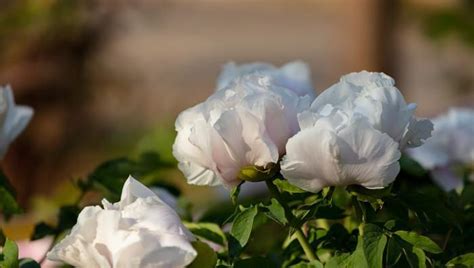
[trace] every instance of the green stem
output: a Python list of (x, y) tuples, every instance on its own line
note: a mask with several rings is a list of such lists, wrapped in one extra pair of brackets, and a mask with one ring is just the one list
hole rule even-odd
[(445, 240), (443, 244), (443, 251), (445, 250), (447, 246), (451, 236), (453, 229), (454, 228), (450, 228), (446, 236)]
[(295, 234), (297, 239), (304, 251), (309, 261), (313, 261), (318, 259), (317, 258), (310, 245), (305, 236), (300, 228), (297, 228)]
[[(311, 261), (317, 260), (317, 257), (313, 251), (308, 241), (301, 228), (302, 227), (296, 227), (295, 225), (295, 235), (299, 243), (303, 249), (308, 260)], [(294, 217), (295, 217), (282, 198), (282, 197), (276, 186), (273, 184), (272, 180), (266, 180), (266, 185), (270, 192), (278, 201), (283, 207), (290, 223), (294, 222)]]

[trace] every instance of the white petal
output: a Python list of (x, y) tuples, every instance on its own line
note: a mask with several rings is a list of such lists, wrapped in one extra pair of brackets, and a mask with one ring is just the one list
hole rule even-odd
[(277, 163), (279, 156), (278, 149), (271, 139), (267, 134), (263, 122), (250, 113), (242, 109), (238, 109), (239, 114), (242, 122), (246, 122), (243, 124), (242, 135), (244, 140), (249, 146), (250, 150), (246, 154), (246, 158), (248, 162), (254, 165), (259, 166), (265, 166), (269, 163)]
[(123, 185), (120, 203), (120, 207), (122, 208), (136, 201), (138, 198), (157, 197), (155, 193), (145, 186), (139, 182), (130, 175)]
[(313, 99), (317, 96), (313, 88), (311, 77), (311, 73), (308, 64), (301, 61), (295, 61), (283, 65), (280, 69), (281, 73), (279, 81), (279, 85), (283, 87), (288, 88), (294, 92), (299, 96), (303, 96), (308, 95)]
[(7, 87), (0, 87), (0, 124), (1, 122), (0, 131), (0, 158), (4, 156), (7, 150), (10, 143), (14, 141), (18, 136), (26, 127), (31, 119), (33, 115), (33, 111), (30, 107), (24, 106), (19, 106), (15, 104), (13, 93), (10, 87), (6, 86)]
[(322, 92), (314, 101), (311, 106), (311, 110), (315, 112), (319, 112), (328, 104), (334, 107), (338, 107), (344, 109), (353, 109), (353, 105), (352, 101), (362, 89), (361, 87), (358, 87), (346, 82), (340, 82), (335, 84), (330, 87)]
[[(467, 109), (453, 109), (448, 113), (433, 119), (434, 129), (432, 133), (432, 137), (428, 139), (421, 147), (407, 150), (408, 154), (420, 163), (425, 169), (433, 169), (437, 167), (442, 167), (457, 164), (471, 165), (474, 161), (474, 130), (474, 111)], [(416, 132), (418, 133), (427, 133), (429, 129), (429, 124), (422, 121), (414, 125), (415, 128), (419, 126), (423, 129)], [(418, 137), (410, 138), (408, 134), (406, 139), (413, 140), (416, 145)]]
[(178, 214), (181, 213), (181, 208), (179, 207), (177, 197), (175, 196), (166, 189), (161, 187), (154, 187), (150, 189), (160, 198), (160, 199), (174, 210), (178, 212)]
[(426, 119), (419, 119), (413, 118), (408, 126), (407, 130), (403, 137), (402, 142), (401, 140), (400, 146), (402, 149), (408, 147), (418, 147), (422, 145), (427, 139), (431, 137), (431, 134), (433, 130), (433, 124), (430, 120)]
[(225, 65), (217, 80), (217, 90), (222, 89), (229, 85), (231, 81), (239, 77), (256, 72), (259, 72), (269, 70), (274, 70), (275, 68), (273, 65), (265, 63), (259, 63), (259, 62), (240, 65), (236, 65), (233, 61)]
[(215, 186), (222, 185), (222, 181), (221, 181), (219, 176), (213, 171), (209, 169), (192, 162), (186, 161), (178, 163), (178, 167), (187, 179), (188, 184)]
[(385, 187), (394, 180), (399, 171), (398, 161), (400, 154), (397, 143), (388, 136), (372, 128), (364, 118), (359, 118), (354, 120), (337, 132), (331, 128), (331, 124), (318, 124), (311, 128), (303, 130), (290, 139), (287, 145), (287, 154), (284, 158), (281, 165), (282, 173), (289, 182), (301, 188), (312, 192), (316, 192), (327, 186), (358, 184), (368, 188), (378, 188)]
[(455, 173), (450, 167), (438, 167), (440, 168), (436, 168), (431, 171), (432, 178), (437, 185), (442, 189), (447, 192), (454, 190), (460, 187), (462, 187), (463, 183), (463, 179), (458, 176)]
[(290, 90), (299, 96), (308, 96), (313, 100), (316, 95), (312, 85), (310, 69), (308, 65), (301, 61), (294, 61), (286, 64), (279, 68), (277, 68), (270, 64), (257, 62), (253, 63), (238, 65), (234, 63), (229, 63), (225, 65), (217, 80), (216, 90), (220, 90), (230, 86), (233, 81), (241, 77), (252, 74), (256, 74), (265, 75), (271, 77), (276, 85), (286, 88)]
[[(341, 177), (348, 181), (354, 179), (354, 184), (358, 184), (368, 188), (382, 188), (393, 182), (398, 174), (400, 169), (398, 161), (401, 155), (397, 143), (390, 137), (372, 128), (364, 118), (358, 118), (350, 122), (348, 127), (341, 130), (338, 134), (338, 145), (340, 149), (340, 159)], [(347, 185), (347, 181), (343, 184)]]
[(365, 86), (369, 84), (373, 84), (378, 87), (389, 87), (394, 86), (395, 82), (391, 77), (383, 73), (375, 72), (362, 71), (360, 72), (355, 72), (345, 75), (341, 77), (341, 81), (347, 82), (357, 86)]
[(62, 261), (77, 267), (111, 267), (109, 261), (97, 251), (92, 242), (95, 237), (96, 233), (97, 222), (96, 218), (98, 214), (100, 214), (102, 210), (98, 207), (85, 207), (78, 217), (78, 223), (73, 228), (70, 233), (47, 254), (48, 259), (55, 261)]
[(317, 192), (327, 185), (335, 185), (338, 178), (338, 165), (337, 161), (338, 149), (336, 143), (336, 136), (329, 131), (321, 128), (312, 127), (301, 131), (290, 139), (287, 144), (286, 149), (287, 154), (283, 159), (281, 163), (281, 173), (290, 183), (303, 189), (312, 192)]

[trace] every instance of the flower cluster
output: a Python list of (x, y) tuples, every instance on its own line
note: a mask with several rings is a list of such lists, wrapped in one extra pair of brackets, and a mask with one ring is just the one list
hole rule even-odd
[(272, 66), (258, 63), (240, 66), (230, 64), (226, 66), (218, 81), (217, 91), (204, 102), (181, 113), (176, 122), (178, 136), (174, 145), (174, 154), (179, 162), (179, 166), (191, 184), (237, 186), (240, 182), (239, 172), (250, 165), (264, 170), (271, 164), (278, 164), (281, 157), (281, 172), (289, 182), (307, 191), (316, 192), (327, 186), (358, 184), (370, 189), (385, 187), (393, 181), (400, 170), (398, 162), (403, 148), (420, 146), (430, 135), (433, 126), (429, 120), (414, 118), (415, 104), (407, 104), (391, 77), (381, 73), (360, 72), (343, 76), (340, 81), (314, 99), (314, 91), (310, 88), (309, 71), (304, 64), (295, 62), (278, 69)]
[[(335, 186), (347, 187), (351, 202), (357, 205), (363, 215), (358, 232), (348, 228), (344, 236), (356, 235), (357, 245), (348, 245), (343, 254), (332, 252), (337, 267), (382, 267), (386, 261), (388, 267), (400, 261), (400, 256), (393, 260), (383, 258), (388, 238), (399, 252), (418, 252), (405, 258), (409, 261), (416, 256), (423, 265), (426, 261), (425, 252), (439, 254), (442, 250), (428, 238), (413, 232), (396, 231), (394, 224), (387, 224), (383, 227), (366, 221), (366, 209), (383, 204), (380, 191), (376, 196), (370, 196), (370, 190), (384, 188), (394, 182), (400, 171), (400, 157), (405, 151), (435, 174), (445, 170), (453, 171), (453, 165), (460, 163), (468, 166), (474, 164), (474, 112), (466, 110), (453, 110), (447, 115), (435, 119), (433, 138), (429, 139), (433, 130), (433, 123), (427, 119), (419, 119), (414, 116), (416, 104), (407, 103), (392, 78), (384, 74), (364, 71), (343, 76), (340, 80), (317, 96), (313, 89), (308, 66), (301, 62), (291, 62), (279, 68), (265, 63), (237, 65), (233, 63), (227, 64), (218, 78), (215, 92), (203, 102), (182, 112), (175, 121), (177, 136), (173, 145), (173, 154), (189, 184), (216, 186), (238, 189), (244, 181), (264, 181), (274, 197), (268, 202), (238, 207), (232, 216), (233, 224), (227, 237), (218, 226), (209, 223), (186, 223), (185, 227), (176, 211), (180, 209), (172, 196), (162, 190), (152, 191), (131, 177), (124, 184), (120, 201), (113, 204), (104, 199), (103, 206), (91, 206), (83, 209), (70, 233), (48, 253), (48, 259), (62, 261), (78, 267), (179, 267), (195, 264), (201, 254), (197, 245), (203, 241), (221, 250), (221, 267), (233, 267), (250, 238), (255, 219), (260, 213), (284, 226), (290, 226), (306, 257), (302, 259), (293, 258), (289, 262), (309, 261), (317, 266), (322, 265), (305, 236), (303, 225), (315, 219), (319, 206), (329, 209), (334, 208), (331, 197)], [(417, 215), (419, 207), (405, 208), (403, 215)], [(212, 252), (207, 258), (214, 268), (218, 257)], [(430, 214), (424, 206), (421, 214)], [(437, 181), (445, 188), (448, 182)], [(323, 238), (330, 236), (331, 228)], [(399, 203), (410, 204), (410, 200)]]

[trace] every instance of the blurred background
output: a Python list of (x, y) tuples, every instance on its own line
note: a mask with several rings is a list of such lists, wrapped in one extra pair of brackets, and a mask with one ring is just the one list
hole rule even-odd
[[(282, 1), (150, 0), (95, 1), (91, 0), (0, 0), (0, 84), (11, 84), (18, 103), (34, 107), (35, 115), (29, 127), (11, 147), (2, 165), (16, 189), (21, 203), (30, 213), (23, 217), (45, 218), (53, 212), (54, 202), (67, 202), (75, 191), (71, 181), (85, 176), (99, 164), (108, 159), (120, 156), (132, 156), (144, 151), (157, 150), (165, 160), (173, 161), (170, 149), (174, 139), (174, 120), (179, 112), (206, 99), (214, 89), (216, 79), (222, 65), (229, 61), (238, 62), (265, 61), (278, 65), (298, 58), (310, 64), (315, 89), (319, 92), (338, 80), (341, 75), (359, 70), (382, 71), (395, 78), (407, 101), (418, 103), (418, 116), (433, 116), (445, 111), (451, 106), (474, 106), (474, 0), (385, 0)], [(183, 186), (184, 179), (179, 171), (172, 170), (165, 175), (203, 204), (213, 199), (207, 188)], [(30, 220), (13, 220), (16, 226)]]

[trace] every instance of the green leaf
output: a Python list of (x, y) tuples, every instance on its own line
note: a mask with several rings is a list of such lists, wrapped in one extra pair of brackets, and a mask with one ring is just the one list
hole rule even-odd
[(404, 192), (400, 193), (399, 197), (401, 198), (403, 204), (409, 208), (415, 213), (417, 217), (424, 225), (428, 225), (430, 223), (444, 222), (445, 223), (457, 227), (461, 232), (462, 229), (457, 218), (452, 209), (448, 208), (446, 204), (446, 195), (440, 191), (434, 192), (412, 191), (414, 192)]
[(273, 220), (282, 225), (287, 225), (288, 221), (285, 214), (285, 210), (281, 204), (274, 198), (271, 199), (271, 204), (262, 207), (268, 209), (268, 211), (266, 215)]
[(258, 207), (254, 206), (244, 210), (239, 213), (235, 219), (231, 229), (230, 233), (239, 243), (242, 248), (246, 245), (250, 237), (251, 232), (253, 227), (255, 217), (257, 216), (258, 211)]
[(274, 181), (273, 179), (273, 184), (278, 187), (279, 191), (282, 192), (286, 192), (292, 194), (303, 193), (307, 192), (291, 184), (286, 180), (280, 179), (275, 179)]
[(442, 253), (442, 249), (434, 242), (429, 238), (425, 236), (420, 235), (415, 232), (404, 231), (400, 230), (401, 231), (396, 231), (395, 234), (415, 247), (419, 248), (428, 252), (436, 254)]
[(249, 240), (255, 221), (255, 219), (258, 214), (258, 207), (254, 206), (249, 208), (244, 209), (236, 215), (230, 233), (228, 237), (228, 243), (229, 255), (232, 261), (235, 257), (239, 256), (245, 246)]
[(342, 219), (346, 217), (345, 210), (335, 205), (322, 205), (324, 206), (319, 206), (317, 211), (316, 212), (315, 217), (318, 219)]
[(331, 258), (326, 262), (325, 267), (326, 268), (335, 268), (348, 267), (350, 263), (351, 259), (351, 255), (348, 253), (341, 253), (343, 254), (336, 255)]
[(468, 253), (463, 255), (462, 255), (454, 258), (449, 261), (448, 262), (446, 265), (448, 267), (474, 267), (474, 253)]
[(162, 161), (157, 153), (151, 152), (146, 152), (141, 154), (137, 160), (126, 158), (119, 158), (107, 161), (97, 167), (88, 177), (88, 179), (85, 185), (91, 184), (94, 188), (107, 194), (110, 201), (119, 200), (123, 184), (129, 175), (140, 178), (142, 178), (148, 175), (153, 174), (160, 170), (160, 169), (170, 167), (170, 164)]
[(6, 177), (0, 169), (0, 213), (2, 213), (7, 221), (11, 216), (22, 212), (22, 210), (19, 205), (16, 201), (16, 197), (14, 189), (11, 185)]
[(301, 262), (297, 264), (290, 266), (290, 268), (324, 268), (324, 265), (320, 262), (316, 260), (315, 261), (307, 262)]
[(184, 223), (187, 228), (195, 235), (202, 238), (223, 246), (226, 244), (226, 239), (225, 235), (221, 229), (217, 224), (211, 223)]
[(420, 164), (410, 157), (406, 155), (402, 155), (399, 161), (401, 170), (411, 176), (418, 177), (422, 177), (427, 175), (427, 172)]
[(18, 248), (15, 242), (7, 238), (5, 242), (5, 244), (3, 248), (3, 259), (1, 263), (0, 261), (0, 267), (5, 268), (17, 268), (19, 267), (18, 254)]
[(74, 205), (66, 206), (64, 206), (60, 208), (58, 216), (58, 220), (57, 231), (60, 232), (71, 229), (76, 223), (77, 221), (78, 216), (80, 212), (80, 208)]
[[(393, 235), (390, 239), (389, 243), (389, 247), (387, 253), (387, 265), (398, 263), (399, 266), (404, 267), (410, 267), (415, 268), (422, 267), (426, 267), (426, 257), (423, 250), (414, 246), (408, 242), (402, 239), (397, 235)], [(400, 258), (399, 254), (400, 254), (406, 258)], [(402, 263), (405, 262), (405, 264)]]
[(347, 187), (347, 191), (349, 191), (352, 195), (356, 197), (358, 201), (369, 203), (373, 209), (374, 210), (378, 210), (382, 208), (384, 203), (383, 198), (386, 197), (390, 196), (391, 188), (391, 186), (386, 188), (373, 190), (367, 189), (361, 186), (356, 185), (352, 185)]
[(342, 224), (336, 223), (331, 225), (329, 230), (324, 234), (322, 234), (322, 247), (327, 249), (331, 249), (344, 252), (348, 252), (353, 251), (356, 246), (357, 241), (357, 237), (349, 233), (345, 227)]
[(382, 229), (376, 225), (372, 224), (366, 224), (362, 226), (362, 234), (364, 249), (365, 256), (370, 267), (382, 267), (383, 259), (383, 255), (387, 242), (387, 238)]
[(213, 249), (209, 247), (210, 246), (205, 243), (200, 241), (194, 241), (196, 242), (192, 242), (192, 244), (194, 248), (197, 252), (198, 254), (195, 260), (188, 266), (186, 267), (191, 268), (212, 268), (216, 266), (217, 260), (217, 256)]
[(271, 259), (259, 256), (255, 256), (257, 257), (253, 257), (236, 261), (233, 267), (236, 268), (248, 268), (252, 267), (269, 268), (273, 268), (271, 267), (277, 268), (277, 266)]
[(420, 249), (412, 246), (411, 250), (404, 248), (403, 251), (410, 266), (410, 267), (415, 268), (426, 268), (426, 257), (423, 250)]
[(41, 268), (40, 264), (38, 264), (35, 260), (28, 258), (24, 258), (26, 259), (21, 259), (19, 263), (19, 267), (22, 268)]
[[(360, 227), (360, 233), (355, 251), (348, 257), (342, 259), (338, 261), (331, 262), (332, 267), (343, 267), (360, 268), (383, 267), (383, 255), (387, 242), (387, 238), (385, 234), (382, 229), (376, 225), (372, 224), (365, 224)], [(338, 265), (340, 266), (333, 266)]]
[(403, 253), (403, 249), (400, 245), (394, 238), (390, 238), (388, 241), (387, 245), (386, 256), (386, 265), (390, 267), (392, 267), (396, 264), (397, 264), (401, 257)]
[(464, 188), (461, 195), (462, 199), (465, 204), (470, 204), (474, 203), (474, 184), (469, 184), (464, 187)]

